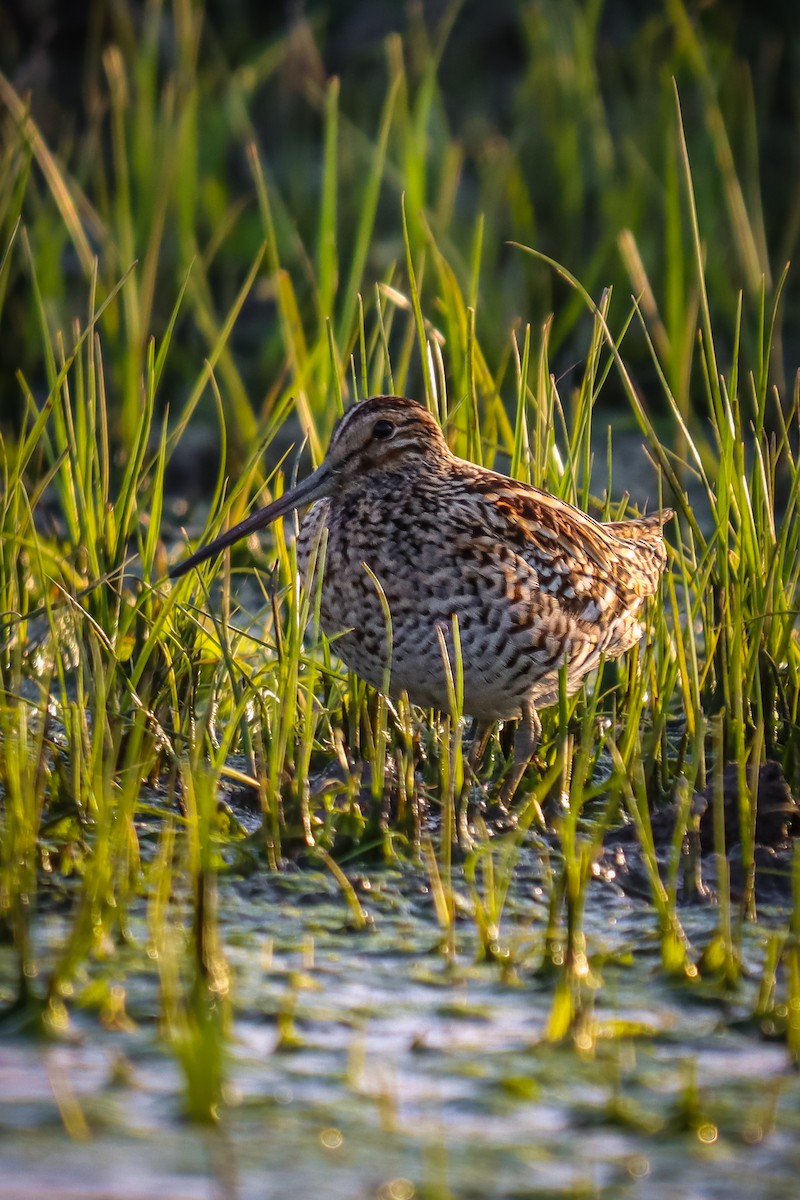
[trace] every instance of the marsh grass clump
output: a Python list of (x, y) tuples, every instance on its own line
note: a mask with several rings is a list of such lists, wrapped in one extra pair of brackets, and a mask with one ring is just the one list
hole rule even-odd
[[(662, 216), (670, 251), (661, 288), (648, 278), (647, 217), (637, 217), (637, 181), (618, 182), (613, 207), (632, 218), (617, 239), (631, 286), (603, 289), (602, 259), (569, 270), (538, 251), (524, 177), (509, 142), (502, 172), (479, 183), (480, 214), (468, 223), (462, 146), (447, 128), (438, 76), (448, 25), (421, 43), (412, 77), (401, 38), (388, 39), (386, 91), (376, 121), (354, 128), (333, 79), (310, 98), (324, 145), (313, 229), (283, 192), (248, 111), (289, 50), (281, 41), (248, 68), (210, 81), (199, 58), (201, 9), (176, 6), (168, 67), (158, 60), (166, 15), (150, 4), (137, 39), (103, 53), (103, 154), (88, 130), (76, 156), (53, 154), (26, 100), (1, 76), (0, 325), (25, 332), (14, 396), (18, 420), (3, 426), (0, 533), (0, 929), (15, 968), (7, 1019), (60, 1028), (96, 965), (136, 941), (134, 915), (146, 907), (147, 953), (159, 976), (163, 1032), (183, 1067), (189, 1113), (213, 1121), (222, 1101), (232, 991), (214, 901), (227, 876), (312, 861), (337, 879), (357, 929), (370, 926), (347, 875), (352, 864), (412, 860), (427, 874), (446, 961), (458, 960), (460, 916), (469, 913), (481, 957), (512, 975), (555, 980), (547, 1038), (596, 1037), (591, 1005), (602, 984), (582, 920), (607, 832), (624, 820), (635, 829), (665, 974), (729, 990), (740, 986), (744, 922), (756, 917), (756, 803), (760, 766), (774, 760), (795, 795), (800, 787), (800, 386), (784, 385), (779, 338), (787, 271), (773, 283), (760, 258), (761, 226), (748, 216), (699, 44), (694, 59), (710, 121), (728, 214), (741, 238), (743, 289), (725, 302), (707, 195), (698, 196), (677, 96), (663, 91), (659, 129), (668, 152)], [(260, 495), (278, 496), (298, 467), (293, 446), (317, 464), (343, 406), (375, 393), (415, 394), (436, 417), (453, 452), (537, 486), (608, 521), (636, 516), (609, 424), (633, 426), (654, 467), (650, 506), (675, 506), (667, 574), (640, 645), (542, 713), (541, 762), (525, 776), (513, 829), (492, 829), (478, 803), (508, 769), (508, 746), (495, 734), (481, 779), (469, 781), (456, 659), (449, 716), (392, 703), (346, 672), (320, 628), (318, 573), (299, 570), (289, 522), (171, 586), (166, 572), (185, 551), (185, 507), (168, 482), (198, 421), (212, 422), (217, 462), (202, 487), (208, 504), (188, 521), (192, 544), (240, 521)], [(685, 931), (677, 888), (696, 792), (712, 795), (718, 914), (713, 938), (699, 946)], [(798, 856), (780, 931), (770, 937), (755, 1013), (798, 1055)], [(546, 917), (518, 961), (510, 962), (502, 919), (520, 853), (536, 845)], [(499, 299), (508, 278), (516, 298), (555, 292), (559, 314), (521, 325)], [(41, 954), (36, 934), (56, 882), (67, 882), (58, 952)], [(256, 394), (240, 370), (240, 329), (255, 320), (262, 341)], [(205, 156), (235, 155), (246, 181), (240, 194), (206, 168)], [(669, 846), (657, 845), (650, 815), (671, 800), (678, 813)], [(724, 771), (737, 771), (737, 846), (724, 819)], [(114, 989), (92, 995), (101, 1015), (117, 1020), (125, 1006)], [(530, 84), (536, 81), (545, 26), (531, 17)], [(228, 123), (206, 144), (220, 87)], [(633, 357), (652, 382), (645, 400), (629, 363)], [(743, 887), (731, 895), (728, 855), (735, 854)], [(254, 823), (225, 797), (246, 792)], [(563, 172), (580, 183), (581, 163), (559, 157)]]

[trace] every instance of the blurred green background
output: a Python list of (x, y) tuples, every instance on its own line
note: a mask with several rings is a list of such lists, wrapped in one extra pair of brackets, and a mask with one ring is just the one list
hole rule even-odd
[[(638, 295), (670, 387), (687, 415), (695, 411), (698, 296), (681, 171), (673, 77), (677, 83), (706, 255), (706, 282), (722, 361), (731, 354), (740, 292), (744, 306), (743, 367), (758, 370), (757, 316), (796, 246), (800, 224), (800, 29), (796, 4), (667, 0), (497, 0), (493, 3), (394, 3), (378, 0), (265, 4), (250, 0), (103, 0), (69, 7), (50, 0), (0, 4), (0, 127), (0, 245), (7, 247), (20, 215), (30, 249), (17, 236), (0, 273), (0, 414), (7, 435), (23, 410), (19, 371), (36, 396), (47, 392), (40, 328), (31, 293), (39, 288), (52, 335), (86, 319), (93, 257), (98, 256), (98, 303), (136, 259), (135, 280), (101, 317), (109, 400), (122, 453), (137, 426), (146, 342), (163, 336), (185, 284), (158, 400), (177, 408), (186, 398), (266, 238), (271, 244), (246, 291), (218, 367), (234, 467), (285, 393), (307, 387), (310, 408), (326, 427), (330, 372), (319, 363), (301, 371), (287, 341), (286, 321), (294, 322), (306, 348), (329, 347), (328, 321), (342, 362), (356, 348), (358, 291), (369, 305), (379, 280), (408, 294), (400, 199), (405, 202), (414, 254), (434, 245), (476, 309), (476, 329), (493, 380), (502, 379), (513, 326), (541, 327), (552, 312), (550, 363), (567, 391), (585, 355), (589, 322), (579, 297), (557, 276), (508, 244), (519, 241), (562, 262), (596, 298), (611, 285), (619, 324)], [(799, 284), (790, 272), (771, 362), (776, 384), (790, 390), (798, 355)], [(645, 396), (656, 379), (642, 331), (632, 327), (623, 349)], [(431, 268), (420, 282), (424, 311), (435, 322), (443, 274)], [(279, 295), (278, 266), (291, 282), (291, 313)], [(418, 364), (411, 364), (408, 386), (422, 391)], [(269, 200), (260, 203), (255, 160)], [(610, 379), (604, 403), (613, 404), (615, 381)]]

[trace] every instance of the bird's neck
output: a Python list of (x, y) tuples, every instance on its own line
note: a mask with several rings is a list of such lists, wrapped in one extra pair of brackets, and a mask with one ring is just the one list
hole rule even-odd
[(351, 499), (357, 496), (381, 493), (399, 498), (437, 488), (447, 477), (446, 464), (440, 459), (419, 457), (410, 461), (406, 459), (379, 465), (371, 464), (363, 470), (354, 472), (345, 478), (339, 478), (330, 498), (337, 502)]

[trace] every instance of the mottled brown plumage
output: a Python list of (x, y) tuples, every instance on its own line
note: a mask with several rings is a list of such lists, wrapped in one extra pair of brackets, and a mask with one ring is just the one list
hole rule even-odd
[[(379, 690), (387, 684), (392, 696), (406, 691), (413, 702), (445, 710), (449, 703), (439, 628), (453, 659), (453, 617), (457, 616), (463, 668), (465, 712), (476, 717), (484, 731), (495, 721), (520, 718), (513, 765), (501, 793), (501, 802), (509, 802), (538, 743), (540, 727), (536, 709), (558, 698), (560, 669), (566, 663), (567, 691), (576, 691), (583, 676), (605, 658), (615, 658), (641, 638), (640, 615), (644, 601), (655, 592), (667, 559), (661, 530), (669, 511), (644, 519), (603, 524), (548, 493), (462, 460), (451, 453), (435, 420), (423, 407), (408, 399), (380, 396), (353, 406), (337, 424), (324, 462), (307, 480), (183, 562), (172, 573), (177, 576), (242, 537), (305, 504), (314, 503), (301, 528), (297, 555), (304, 570), (314, 546), (326, 541), (321, 620), (327, 633), (337, 634), (336, 649), (348, 666)], [(391, 611), (391, 659), (389, 664), (385, 613), (376, 578)]]

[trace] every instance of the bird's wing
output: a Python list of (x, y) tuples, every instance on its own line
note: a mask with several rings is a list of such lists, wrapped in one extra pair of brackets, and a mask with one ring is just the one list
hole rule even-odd
[(539, 592), (551, 596), (566, 617), (589, 622), (639, 607), (641, 600), (655, 591), (666, 560), (661, 525), (672, 514), (666, 513), (645, 519), (603, 524), (571, 505), (543, 491), (490, 472), (480, 471), (471, 482), (482, 498), (482, 515), (487, 534), (514, 551), (537, 575)]

